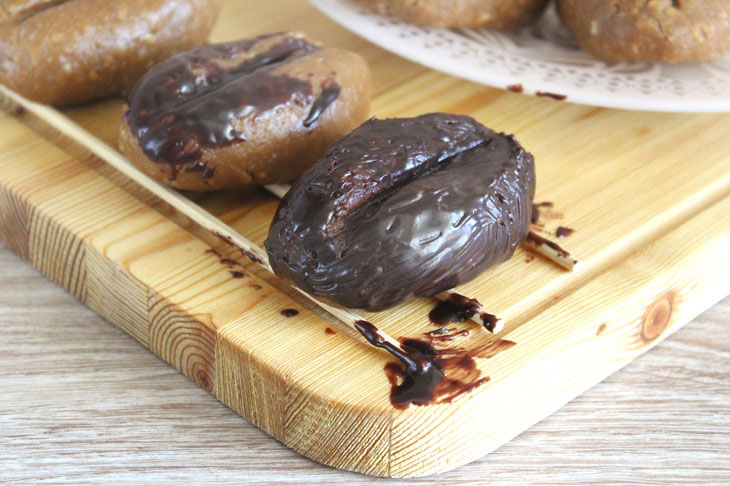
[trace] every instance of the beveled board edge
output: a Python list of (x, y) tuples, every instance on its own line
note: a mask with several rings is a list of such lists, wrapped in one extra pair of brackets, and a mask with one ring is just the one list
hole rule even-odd
[[(246, 304), (250, 310), (220, 329), (213, 326), (214, 321), (187, 304), (184, 309), (172, 298), (158, 295), (160, 282), (142, 282), (125, 262), (126, 254), (115, 254), (108, 241), (61, 221), (58, 205), (43, 204), (31, 181), (23, 180), (13, 184), (2, 183), (0, 200), (3, 206), (0, 235), (7, 245), (100, 313), (247, 418), (289, 446), (318, 461), (339, 468), (392, 477), (419, 476), (447, 470), (485, 454), (521, 432), (666, 337), (704, 309), (725, 296), (729, 288), (726, 274), (730, 259), (723, 248), (729, 244), (727, 231), (730, 202), (725, 199), (562, 300), (535, 318), (504, 335), (518, 343), (519, 353), (506, 354), (488, 365), (494, 377), (487, 392), (449, 406), (417, 407), (402, 412), (391, 410), (385, 417), (381, 411), (357, 406), (329, 421), (326, 413), (344, 404), (321, 390), (311, 391), (296, 385), (302, 377), (283, 374), (265, 361), (246, 354), (241, 335), (247, 320), (276, 320), (277, 306), (265, 304), (265, 295)], [(117, 221), (138, 218), (177, 245), (207, 246), (170, 222), (140, 202), (130, 201), (129, 213), (115, 215)], [(174, 328), (196, 344), (168, 347), (161, 343), (181, 341), (164, 337), (171, 323), (184, 323)], [(360, 345), (357, 358), (383, 364), (383, 354)], [(171, 317), (162, 326), (158, 309), (167, 308)], [(68, 172), (69, 159), (59, 161), (58, 174)], [(252, 277), (251, 281), (266, 292), (277, 292)], [(260, 395), (261, 383), (280, 385)], [(110, 214), (100, 209), (96, 216), (108, 224)], [(214, 261), (196, 263), (201, 269), (218, 263)], [(90, 171), (94, 180), (102, 177)], [(545, 398), (536, 403), (535, 395)]]

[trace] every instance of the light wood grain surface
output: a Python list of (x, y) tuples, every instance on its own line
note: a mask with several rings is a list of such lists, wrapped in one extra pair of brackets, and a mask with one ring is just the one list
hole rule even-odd
[[(0, 159), (5, 201), (1, 236), (11, 248), (69, 289), (96, 310), (259, 427), (309, 457), (329, 465), (383, 475), (425, 475), (450, 469), (482, 457), (620, 368), (725, 296), (730, 288), (730, 198), (715, 204), (569, 295), (558, 296), (553, 305), (527, 324), (513, 323), (504, 336), (519, 343), (520, 353), (504, 353), (489, 359), (490, 384), (484, 393), (474, 393), (457, 406), (414, 408), (392, 415), (379, 353), (340, 336), (321, 342), (326, 322), (314, 322), (306, 311), (286, 323), (279, 310), (293, 305), (284, 294), (274, 293), (263, 280), (235, 279), (209, 252), (207, 246), (102, 176), (36, 136), (17, 121), (6, 119), (0, 132), (7, 153)], [(382, 413), (359, 414), (363, 402), (381, 403)], [(208, 326), (229, 322), (216, 336), (214, 351)], [(315, 390), (315, 401), (303, 406), (300, 391)], [(282, 382), (302, 383), (305, 378), (307, 387), (283, 386)], [(355, 406), (341, 412), (345, 397)], [(205, 270), (206, 285), (200, 285), (201, 268)], [(321, 406), (318, 396), (324, 396), (330, 405)], [(334, 370), (332, 363), (344, 363), (348, 364)], [(283, 372), (270, 365), (276, 361)], [(392, 427), (384, 423), (392, 416)]]
[(391, 484), (517, 484), (727, 484), (730, 466), (730, 298), (724, 300), (656, 348), (487, 457), (442, 475), (414, 480), (383, 480), (335, 470), (315, 463), (276, 442), (161, 361), (118, 328), (113, 327), (3, 246), (0, 251), (0, 307), (3, 317), (0, 354), (0, 484), (58, 483), (79, 484), (143, 484), (179, 483), (340, 485)]
[[(480, 299), (512, 324), (506, 337), (518, 341), (521, 351), (489, 360), (495, 379), (457, 407), (415, 408), (396, 415), (389, 406), (380, 353), (345, 340), (322, 347), (324, 321), (307, 311), (284, 327), (279, 310), (294, 304), (261, 281), (234, 278), (198, 241), (97, 174), (10, 120), (2, 125), (3, 236), (7, 244), (221, 400), (291, 446), (325, 463), (383, 474), (423, 474), (464, 463), (501, 444), (653, 345), (730, 291), (730, 199), (726, 143), (728, 115), (685, 116), (604, 110), (519, 96), (460, 81), (394, 58), (329, 22), (304, 2), (228, 2), (214, 39), (223, 40), (271, 30), (302, 29), (330, 44), (351, 48), (366, 56), (379, 81), (372, 112), (384, 117), (437, 110), (469, 113), (497, 129), (515, 132), (539, 159), (539, 199), (553, 200), (577, 232), (567, 243), (588, 265), (578, 277), (543, 264), (526, 264), (523, 255), (460, 290)], [(59, 296), (14, 285), (13, 264), (7, 264), (5, 298), (11, 307), (3, 331), (2, 404), (0, 484), (8, 473), (21, 482), (38, 479), (72, 482), (179, 479), (260, 484), (267, 481), (364, 484), (375, 480), (333, 471), (294, 455), (226, 410), (132, 342)], [(503, 475), (506, 483), (662, 483), (723, 481), (727, 475), (727, 339), (716, 320), (696, 341), (673, 352), (600, 399), (580, 398), (578, 416), (552, 419), (505, 448), (504, 452), (426, 482), (489, 483)], [(245, 208), (229, 195), (201, 197), (200, 204), (260, 244), (277, 201), (252, 195)], [(115, 145), (120, 100), (72, 109), (65, 113), (108, 143)], [(420, 300), (371, 319), (397, 335), (410, 335), (433, 303)], [(320, 396), (343, 405), (345, 426), (318, 408)], [(331, 353), (347, 355), (349, 365), (332, 374)], [(372, 424), (360, 420), (360, 410), (383, 410)], [(364, 393), (349, 393), (354, 381)], [(539, 323), (526, 321), (541, 311)]]

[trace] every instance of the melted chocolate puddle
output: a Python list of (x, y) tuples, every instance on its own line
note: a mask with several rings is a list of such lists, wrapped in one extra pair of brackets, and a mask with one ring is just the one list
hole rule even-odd
[[(449, 323), (465, 322), (467, 320), (472, 318), (480, 309), (482, 305), (476, 299), (472, 299), (457, 293), (451, 292), (448, 299), (440, 301), (429, 313), (429, 319), (433, 324), (442, 326)], [(483, 311), (479, 316), (484, 326), (489, 332), (493, 332), (499, 319), (494, 315)]]
[(429, 318), (432, 323), (436, 325), (440, 325), (458, 322), (463, 322), (474, 316), (481, 306), (479, 302), (475, 299), (471, 299), (458, 293), (451, 293), (448, 299), (440, 301), (429, 314)]
[(388, 363), (383, 367), (391, 385), (391, 403), (395, 408), (404, 409), (412, 404), (422, 406), (434, 404), (450, 403), (457, 398), (488, 382), (490, 378), (482, 375), (476, 364), (475, 358), (490, 358), (502, 351), (516, 345), (511, 341), (498, 339), (491, 343), (468, 350), (461, 348), (436, 349), (429, 343), (421, 340), (407, 339), (402, 341), (402, 350), (385, 341), (375, 326), (366, 321), (357, 321), (356, 328), (374, 346), (384, 349), (396, 357), (401, 363)]

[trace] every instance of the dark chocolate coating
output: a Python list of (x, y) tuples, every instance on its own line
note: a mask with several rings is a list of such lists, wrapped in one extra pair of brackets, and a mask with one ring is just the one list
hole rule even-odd
[(533, 157), (521, 147), (513, 137), (493, 132), (470, 117), (435, 113), (408, 119), (370, 120), (330, 147), (325, 155), (294, 184), (282, 201), (272, 223), (265, 245), (274, 271), (314, 296), (324, 297), (346, 307), (376, 311), (388, 308), (410, 298), (431, 296), (473, 279), (488, 267), (509, 259), (528, 233), (535, 186)]
[(127, 119), (132, 132), (139, 140), (144, 152), (148, 157), (171, 164), (182, 164), (199, 159), (205, 146), (218, 146), (245, 140), (247, 135), (236, 130), (236, 122), (244, 115), (262, 113), (294, 100), (302, 104), (308, 103), (312, 93), (311, 83), (283, 75), (271, 75), (268, 68), (287, 61), (318, 48), (301, 38), (288, 36), (268, 51), (251, 58), (242, 57), (257, 41), (280, 34), (271, 34), (251, 39), (204, 47), (176, 55), (151, 70), (132, 91)]

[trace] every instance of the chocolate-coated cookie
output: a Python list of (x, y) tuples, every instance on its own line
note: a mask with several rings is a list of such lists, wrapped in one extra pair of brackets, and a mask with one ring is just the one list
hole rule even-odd
[(174, 56), (152, 69), (132, 90), (121, 127), (120, 148), (136, 165), (152, 177), (177, 188), (192, 190), (216, 190), (243, 186), (288, 182), (295, 179), (318, 159), (332, 142), (346, 134), (366, 118), (369, 110), (370, 72), (364, 60), (357, 54), (337, 48), (323, 48), (299, 34), (278, 33), (195, 49)]
[(528, 234), (535, 186), (534, 159), (513, 137), (492, 131), (468, 116), (433, 113), (414, 118), (370, 120), (330, 147), (325, 155), (295, 183), (283, 199), (274, 218), (265, 244), (272, 269), (281, 277), (309, 293), (347, 307), (378, 311), (415, 297), (431, 296), (473, 279), (487, 268), (508, 259)]

